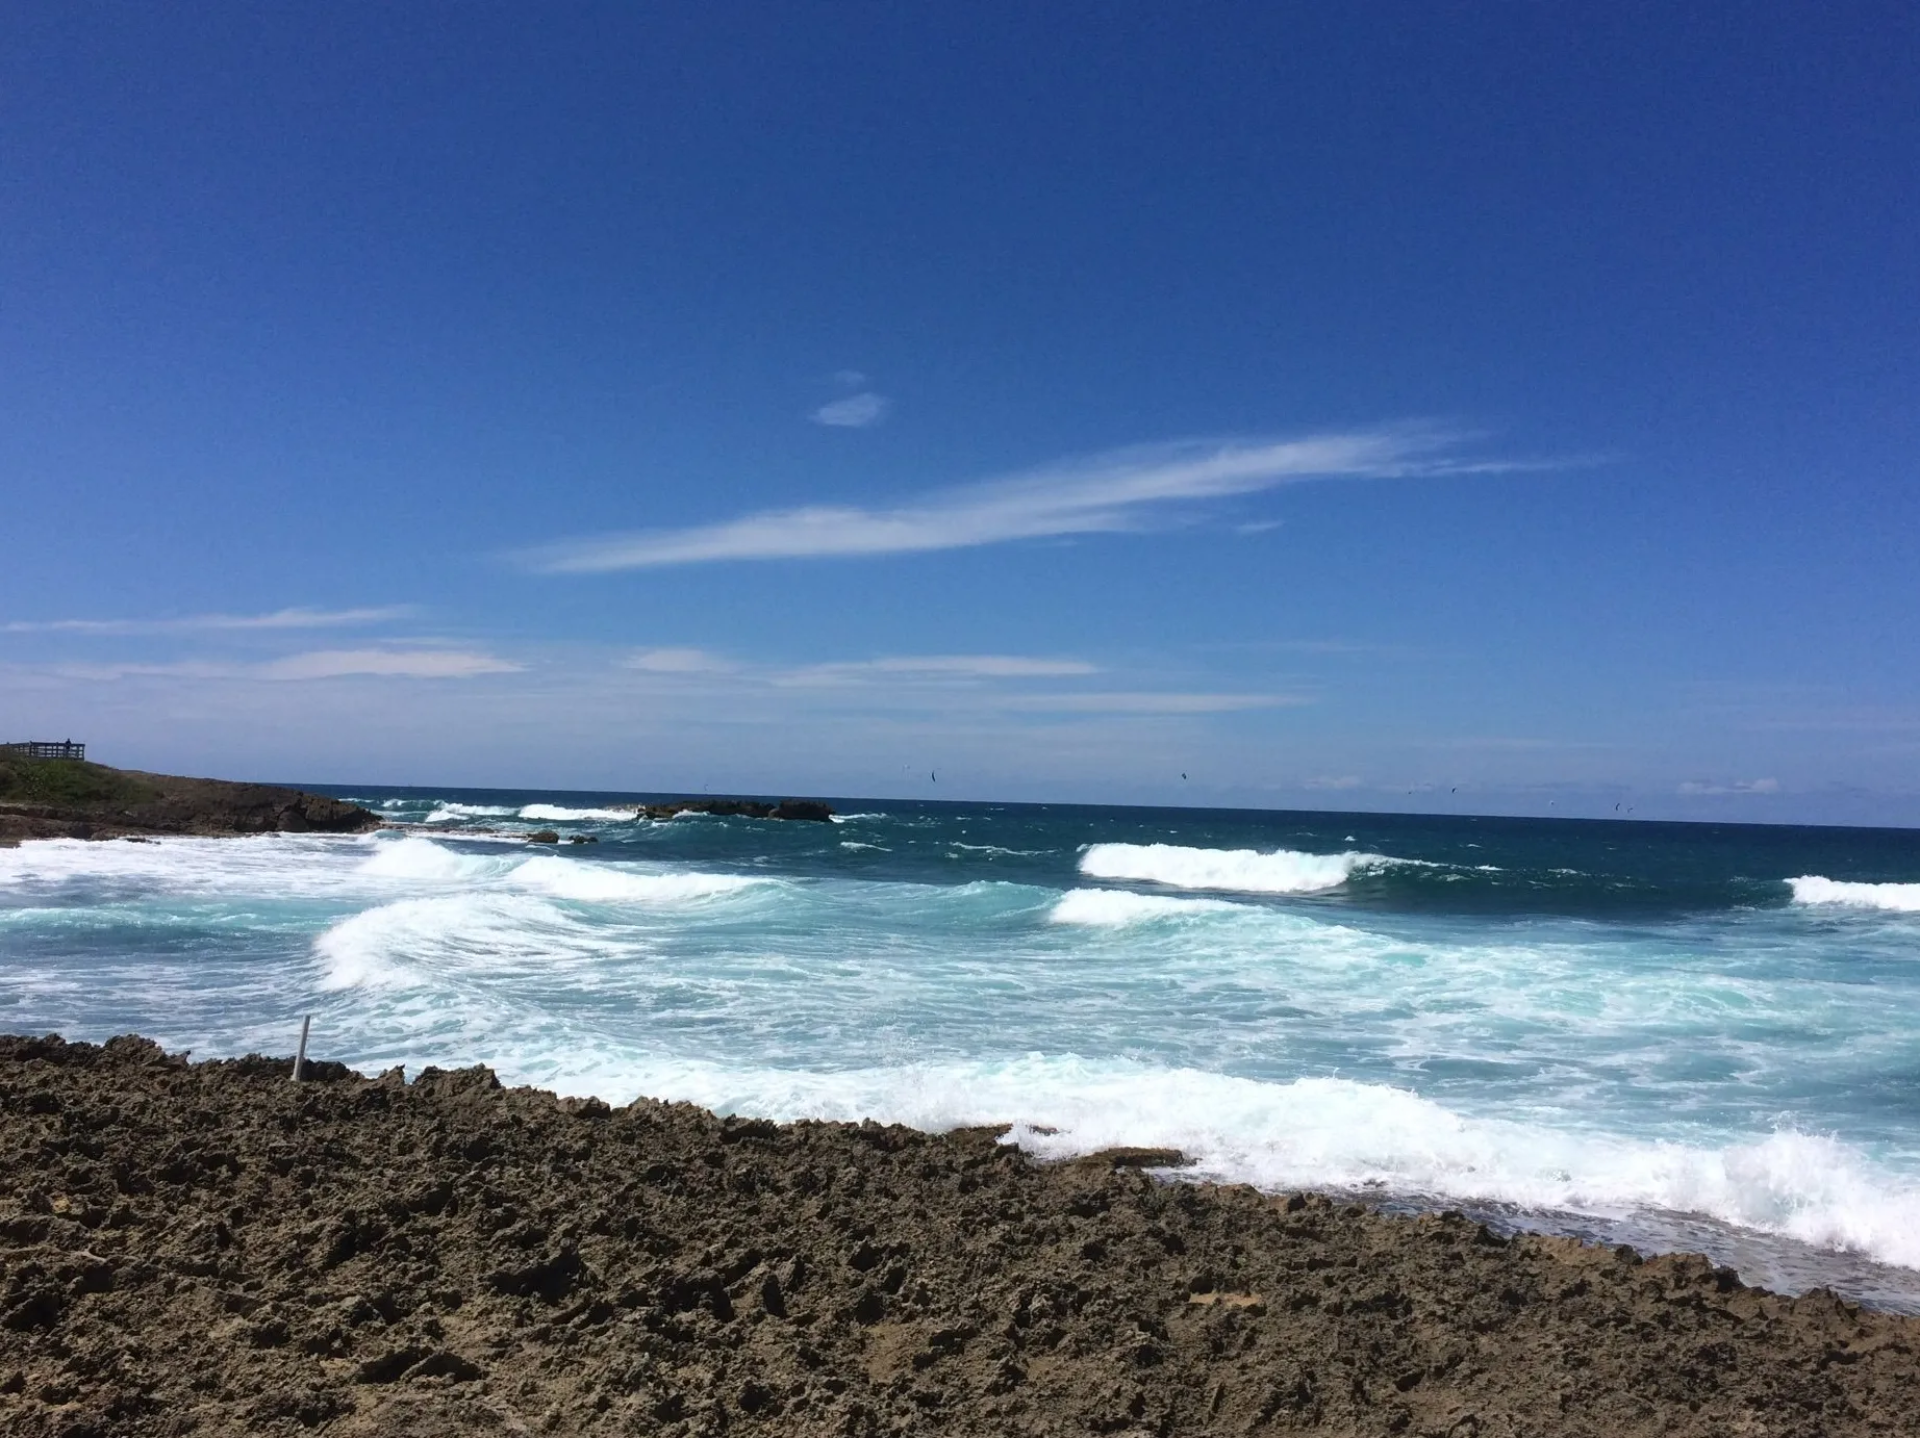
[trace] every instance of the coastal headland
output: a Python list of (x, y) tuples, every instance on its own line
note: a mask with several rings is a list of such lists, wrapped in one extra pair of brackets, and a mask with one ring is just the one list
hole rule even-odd
[(82, 760), (28, 758), (0, 749), (0, 846), (28, 839), (63, 838), (100, 839), (167, 835), (234, 836), (268, 833), (359, 833), (379, 827), (380, 817), (363, 808), (338, 799), (283, 787), (121, 770)]
[[(224, 837), (271, 833), (360, 833), (383, 827), (403, 827), (348, 801), (285, 787), (123, 770), (82, 760), (32, 758), (0, 749), (0, 847), (45, 838), (113, 839), (176, 835)], [(728, 817), (829, 822), (833, 811), (823, 801), (791, 798), (757, 799), (702, 797), (638, 804), (634, 817), (665, 821), (683, 813)]]
[(640, 1099), (624, 1107), (501, 1086), (486, 1068), (363, 1077), (322, 1061), (294, 1084), (286, 1058), (191, 1062), (136, 1036), (93, 1044), (0, 1037), (0, 1428), (24, 1438), (180, 1434), (990, 1434), (1846, 1435), (1920, 1432), (1920, 1320), (1863, 1311), (1821, 1290), (1791, 1299), (1749, 1288), (1697, 1256), (1653, 1258), (1546, 1237), (1503, 1238), (1460, 1216), (1389, 1217), (1323, 1197), (1178, 1182), (1147, 1172), (1179, 1155), (1138, 1149), (1041, 1164), (982, 1129), (935, 1135), (871, 1124), (774, 1124)]

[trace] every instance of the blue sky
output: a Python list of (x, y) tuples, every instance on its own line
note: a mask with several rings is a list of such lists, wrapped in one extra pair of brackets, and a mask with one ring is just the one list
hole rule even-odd
[(980, 797), (1920, 823), (1920, 245), (1920, 14), (1900, 3), (1552, 6), (892, 6), (14, 6), (0, 29), (0, 737), (85, 736), (110, 763), (283, 779)]

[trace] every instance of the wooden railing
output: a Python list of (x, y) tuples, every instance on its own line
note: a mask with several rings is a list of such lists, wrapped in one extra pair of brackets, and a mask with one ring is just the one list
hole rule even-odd
[(32, 758), (47, 759), (85, 760), (85, 744), (69, 741), (23, 741), (0, 744), (0, 749)]

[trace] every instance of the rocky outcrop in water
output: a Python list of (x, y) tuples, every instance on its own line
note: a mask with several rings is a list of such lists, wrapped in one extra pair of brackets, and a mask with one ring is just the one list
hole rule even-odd
[(701, 798), (643, 805), (640, 810), (642, 816), (657, 820), (669, 819), (681, 813), (706, 814), (720, 816), (824, 822), (832, 821), (833, 810), (822, 801), (789, 798), (776, 801)]
[(1396, 1218), (1316, 1197), (1167, 1182), (1142, 1171), (1178, 1155), (1140, 1149), (1041, 1165), (981, 1129), (936, 1136), (872, 1124), (772, 1124), (644, 1100), (622, 1107), (500, 1086), (485, 1068), (365, 1078), (320, 1061), (295, 1085), (285, 1058), (191, 1064), (135, 1037), (94, 1045), (0, 1037), (0, 1430), (20, 1438), (156, 1438), (160, 1435), (757, 1434), (1049, 1434), (1608, 1435), (1897, 1435), (1920, 1428), (1920, 1320), (1864, 1312), (1823, 1292), (1789, 1300), (1749, 1288), (1697, 1256), (1651, 1259), (1557, 1239), (1504, 1239), (1461, 1217)]
[(380, 818), (367, 810), (341, 800), (283, 787), (127, 771), (82, 761), (28, 759), (0, 752), (0, 845), (27, 839), (64, 837), (99, 839), (153, 835), (229, 836), (268, 833), (360, 833), (380, 826)]

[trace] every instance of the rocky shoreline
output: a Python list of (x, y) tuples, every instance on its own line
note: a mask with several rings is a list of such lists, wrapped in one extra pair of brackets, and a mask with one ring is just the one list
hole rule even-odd
[(11, 846), (25, 840), (55, 838), (104, 839), (181, 835), (223, 837), (271, 833), (360, 833), (379, 827), (380, 818), (364, 808), (333, 798), (284, 787), (121, 770), (85, 761), (33, 759), (0, 753), (0, 846)]
[(892, 1126), (748, 1121), (642, 1099), (622, 1108), (500, 1086), (485, 1068), (365, 1078), (320, 1062), (296, 1085), (283, 1058), (191, 1063), (131, 1036), (100, 1046), (0, 1037), (0, 1429), (23, 1438), (182, 1434), (1230, 1434), (1895, 1434), (1920, 1432), (1920, 1320), (1863, 1311), (1822, 1291), (1787, 1299), (1749, 1288), (1697, 1256), (1651, 1258), (1549, 1238), (1504, 1239), (1462, 1217), (1392, 1218), (1320, 1197), (1167, 1182), (1142, 1171), (1177, 1156), (1136, 1150), (1042, 1165), (982, 1129), (934, 1136)]
[[(29, 758), (0, 751), (0, 848), (27, 840), (55, 838), (112, 839), (164, 836), (232, 837), (268, 833), (360, 833), (383, 827), (444, 834), (431, 826), (397, 824), (351, 802), (286, 787), (164, 775), (117, 769), (81, 760)], [(802, 799), (689, 798), (636, 805), (635, 817), (664, 821), (683, 813), (807, 822), (830, 822), (834, 811), (823, 801)], [(558, 831), (543, 828), (522, 835), (533, 842), (560, 843)], [(494, 835), (505, 831), (484, 828), (465, 832)], [(595, 842), (578, 836), (572, 842)]]

